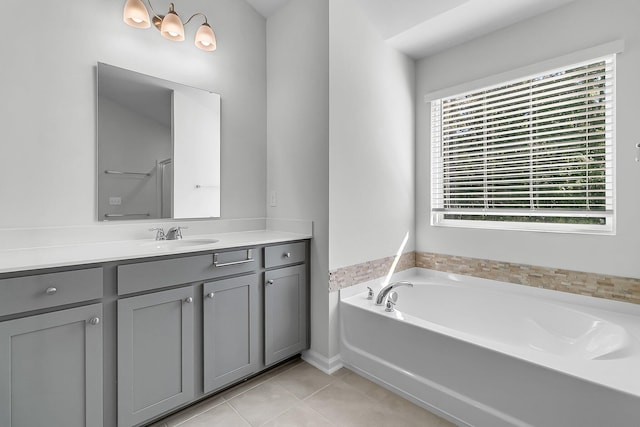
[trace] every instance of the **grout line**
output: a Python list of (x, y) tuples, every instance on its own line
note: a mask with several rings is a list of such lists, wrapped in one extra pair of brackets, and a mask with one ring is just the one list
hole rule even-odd
[(298, 401), (294, 406), (290, 407), (283, 411), (284, 412), (279, 413), (271, 418), (260, 424), (259, 425), (258, 427), (263, 426), (271, 421), (272, 421), (285, 414), (298, 405), (303, 402), (300, 399), (294, 396)]
[(337, 381), (332, 381), (332, 382), (326, 385), (315, 391), (308, 396), (303, 399), (300, 400), (304, 402), (306, 401), (318, 393), (332, 385)]
[(252, 425), (249, 420), (244, 417), (233, 405), (228, 402), (226, 402), (227, 406), (228, 406), (243, 420), (249, 425), (252, 426)]
[(200, 412), (200, 410), (195, 416), (191, 417), (177, 425), (175, 426), (177, 427), (181, 425), (186, 423), (188, 421), (192, 420), (205, 414), (206, 413), (218, 408), (224, 404), (228, 403), (223, 399), (224, 400), (220, 403), (205, 410)]

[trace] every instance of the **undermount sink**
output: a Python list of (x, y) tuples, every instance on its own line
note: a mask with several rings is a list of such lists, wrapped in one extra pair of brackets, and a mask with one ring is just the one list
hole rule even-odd
[(168, 250), (184, 248), (202, 246), (216, 243), (220, 240), (214, 239), (191, 239), (169, 240), (162, 240), (147, 242), (141, 244), (146, 247), (154, 248), (160, 250)]

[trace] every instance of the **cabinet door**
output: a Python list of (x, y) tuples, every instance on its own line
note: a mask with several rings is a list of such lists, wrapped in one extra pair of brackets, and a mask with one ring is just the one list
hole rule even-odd
[(103, 345), (102, 340), (102, 304), (95, 304), (87, 306), (13, 320), (0, 323), (0, 425), (4, 427), (43, 427), (48, 426), (83, 427), (98, 427), (103, 425), (102, 400)]
[(270, 365), (297, 353), (307, 348), (307, 299), (306, 266), (300, 265), (265, 272), (265, 364)]
[(194, 312), (193, 287), (188, 287), (118, 300), (118, 427), (125, 427), (135, 425), (189, 401), (194, 397), (194, 373), (193, 356), (194, 334)]
[(256, 371), (259, 367), (258, 340), (259, 319), (258, 290), (258, 275), (245, 276), (208, 283), (204, 285), (203, 311), (204, 349), (204, 389), (205, 393), (221, 388)]

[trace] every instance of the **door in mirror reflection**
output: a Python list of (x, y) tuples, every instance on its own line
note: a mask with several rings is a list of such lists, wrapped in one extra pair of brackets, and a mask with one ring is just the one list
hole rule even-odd
[(120, 220), (166, 218), (203, 218), (220, 216), (220, 95), (105, 64), (98, 63), (97, 105), (98, 115), (98, 139), (97, 202), (98, 220)]

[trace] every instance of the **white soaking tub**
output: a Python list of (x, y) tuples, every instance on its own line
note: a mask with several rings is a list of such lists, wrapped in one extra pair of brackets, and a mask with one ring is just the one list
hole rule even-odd
[(397, 287), (398, 299), (395, 312), (389, 313), (366, 297), (366, 285), (379, 292), (381, 281), (363, 284), (341, 291), (340, 315), (341, 333), (341, 357), (346, 366), (399, 393), (460, 425), (496, 427), (501, 426), (597, 427), (640, 426), (640, 306), (624, 303), (420, 269), (413, 269), (394, 276), (394, 280), (409, 280), (415, 287)]

